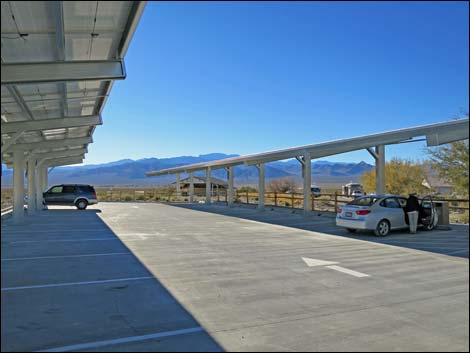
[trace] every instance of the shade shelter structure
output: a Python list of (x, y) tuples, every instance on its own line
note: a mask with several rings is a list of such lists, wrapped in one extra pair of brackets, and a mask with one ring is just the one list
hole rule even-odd
[[(385, 191), (385, 146), (389, 145), (425, 141), (428, 146), (437, 146), (469, 138), (469, 118), (438, 123), (383, 132), (362, 136), (272, 151), (243, 156), (234, 157), (213, 161), (187, 165), (147, 172), (148, 177), (170, 174), (176, 174), (178, 179), (179, 173), (193, 173), (197, 171), (206, 171), (206, 180), (210, 180), (211, 170), (223, 168), (227, 170), (228, 182), (228, 205), (232, 205), (234, 200), (233, 187), (234, 180), (233, 173), (233, 167), (237, 165), (256, 166), (259, 172), (259, 183), (258, 187), (259, 195), (264, 195), (265, 177), (264, 168), (265, 164), (270, 162), (294, 158), (298, 160), (302, 167), (304, 202), (303, 208), (306, 213), (311, 211), (311, 160), (353, 151), (366, 149), (375, 159), (376, 173), (376, 192), (382, 195)], [(264, 207), (264, 197), (258, 197), (258, 207), (261, 211)], [(206, 195), (206, 204), (211, 202), (210, 195)]]
[(80, 163), (88, 151), (88, 145), (94, 141), (92, 137), (96, 127), (103, 124), (102, 112), (115, 80), (122, 80), (126, 78), (124, 58), (145, 7), (146, 1), (1, 1), (1, 31), (2, 35), (1, 66), (1, 145), (2, 162), (13, 168), (13, 183), (14, 201), (13, 218), (16, 223), (23, 220), (24, 178), (25, 169), (28, 169), (28, 213), (34, 213), (42, 203), (41, 196), (47, 180), (47, 167)]

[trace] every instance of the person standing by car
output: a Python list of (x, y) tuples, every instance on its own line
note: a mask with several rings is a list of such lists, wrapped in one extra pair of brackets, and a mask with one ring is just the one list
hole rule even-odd
[(410, 193), (406, 203), (405, 210), (408, 216), (410, 233), (415, 234), (417, 229), (419, 214), (420, 205), (419, 202), (418, 198), (416, 197), (416, 193), (412, 192), (414, 193)]

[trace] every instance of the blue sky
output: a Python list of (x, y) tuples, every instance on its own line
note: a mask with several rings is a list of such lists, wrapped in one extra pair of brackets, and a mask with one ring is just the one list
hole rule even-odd
[[(349, 137), (448, 120), (468, 110), (469, 80), (469, 27), (468, 2), (367, 2), (267, 2), (257, 3), (235, 2), (179, 3), (149, 2), (125, 59), (128, 78), (114, 85), (103, 114), (104, 125), (97, 128), (85, 164), (106, 162), (125, 158), (166, 157), (217, 152), (247, 154)], [(387, 148), (387, 157), (422, 158), (424, 145), (417, 143)], [(367, 152), (362, 151), (326, 158), (333, 161), (372, 161)]]

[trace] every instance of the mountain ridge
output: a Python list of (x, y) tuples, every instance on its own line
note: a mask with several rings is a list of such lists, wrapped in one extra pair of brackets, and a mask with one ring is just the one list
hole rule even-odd
[[(105, 163), (79, 166), (67, 166), (54, 168), (49, 177), (49, 184), (64, 183), (87, 183), (99, 186), (119, 185), (126, 186), (156, 186), (168, 184), (175, 180), (175, 175), (166, 175), (158, 177), (146, 177), (145, 173), (149, 171), (170, 168), (188, 164), (204, 162), (239, 156), (234, 154), (211, 153), (197, 156), (181, 156), (165, 158), (150, 157), (136, 160), (126, 159)], [(361, 175), (366, 171), (371, 170), (373, 166), (363, 161), (358, 163), (338, 162), (333, 162), (322, 160), (312, 161), (312, 182), (320, 185), (333, 184), (337, 185), (352, 181), (358, 181)], [(283, 177), (291, 177), (301, 180), (301, 167), (298, 161), (292, 159), (290, 160), (267, 163), (265, 173), (267, 180)], [(236, 185), (246, 185), (257, 184), (258, 178), (258, 170), (254, 167), (240, 165), (234, 167)], [(12, 182), (12, 171), (2, 166), (2, 186), (10, 186)], [(212, 175), (217, 178), (226, 179), (226, 173), (224, 169), (213, 170)], [(196, 172), (195, 175), (204, 175), (204, 172)], [(183, 172), (182, 177), (187, 177)]]

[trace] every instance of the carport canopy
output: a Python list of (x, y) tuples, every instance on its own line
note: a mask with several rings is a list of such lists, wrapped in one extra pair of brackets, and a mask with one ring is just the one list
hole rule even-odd
[[(205, 170), (207, 183), (205, 190), (209, 189), (211, 173), (213, 169), (227, 168), (229, 185), (228, 192), (228, 205), (233, 204), (234, 197), (233, 192), (233, 167), (237, 165), (257, 166), (259, 172), (258, 199), (258, 209), (264, 209), (264, 203), (265, 175), (264, 177), (265, 163), (281, 160), (295, 158), (301, 163), (302, 167), (304, 198), (304, 212), (311, 211), (311, 159), (319, 158), (364, 149), (368, 150), (376, 162), (376, 193), (385, 194), (385, 146), (389, 145), (413, 142), (425, 140), (428, 146), (436, 146), (462, 140), (469, 139), (469, 118), (455, 120), (403, 129), (320, 143), (261, 153), (181, 166), (148, 172), (146, 176), (156, 176), (168, 174), (176, 174), (178, 183), (180, 173), (190, 173), (190, 179), (195, 171)], [(210, 193), (206, 192), (206, 203), (210, 203)]]
[[(1, 1), (1, 14), (2, 51), (1, 56), (1, 120), (2, 162), (14, 168), (14, 219), (20, 220), (22, 212), (22, 190), (24, 168), (28, 164), (28, 174), (40, 174), (39, 169), (58, 164), (80, 163), (88, 150), (96, 126), (102, 124), (102, 112), (114, 81), (125, 79), (126, 73), (123, 60), (145, 6), (146, 1), (121, 1), (117, 2), (99, 1)], [(34, 211), (33, 203), (27, 209)], [(29, 182), (35, 184), (33, 177)]]

